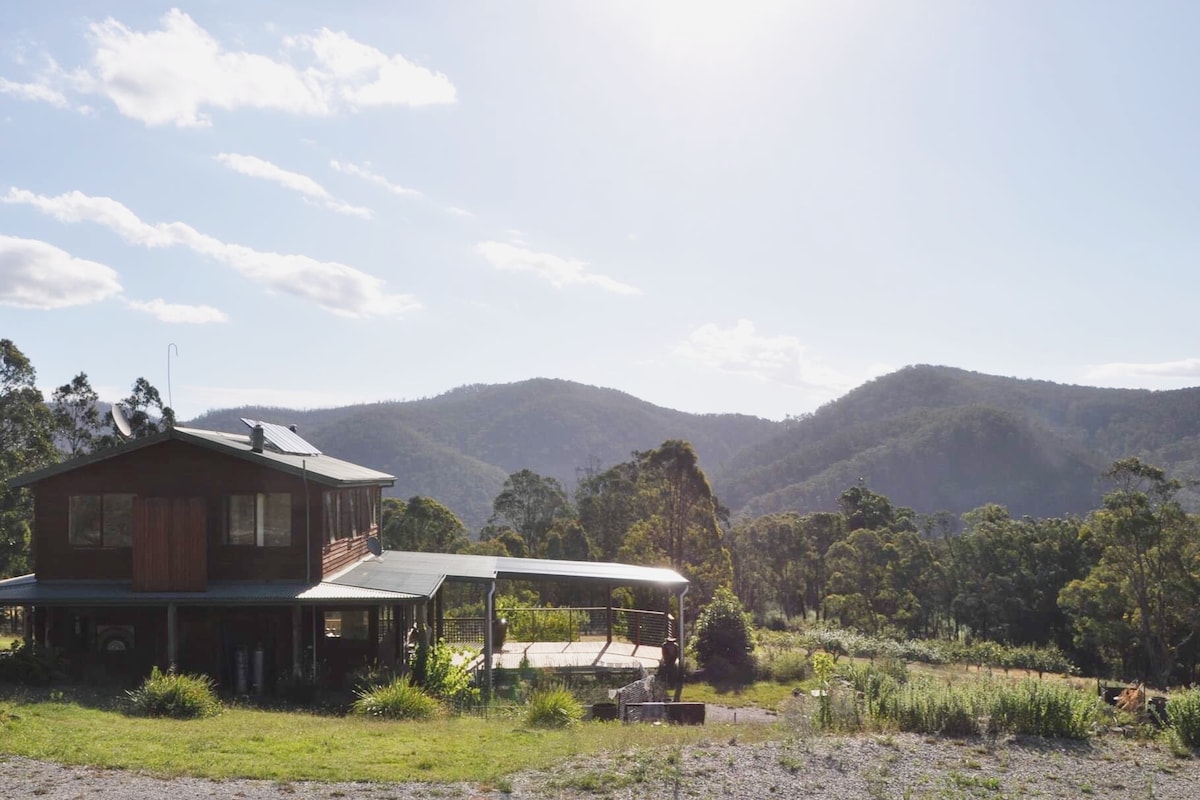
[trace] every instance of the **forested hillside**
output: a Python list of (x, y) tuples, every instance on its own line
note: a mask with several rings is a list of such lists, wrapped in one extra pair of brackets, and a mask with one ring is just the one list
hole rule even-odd
[[(476, 531), (486, 520), (506, 475), (524, 469), (553, 478), (572, 491), (582, 474), (626, 461), (632, 452), (650, 449), (671, 438), (691, 442), (722, 503), (737, 516), (787, 511), (835, 510), (841, 491), (860, 482), (921, 513), (946, 510), (958, 515), (988, 502), (1006, 506), (1014, 516), (1052, 516), (1095, 509), (1104, 489), (1096, 477), (1114, 460), (1132, 455), (1163, 466), (1175, 477), (1200, 476), (1200, 389), (1159, 392), (1083, 387), (986, 375), (948, 367), (912, 366), (871, 381), (809, 415), (779, 423), (742, 415), (694, 415), (655, 406), (621, 392), (560, 380), (538, 379), (503, 385), (469, 385), (429, 399), (307, 411), (267, 408), (245, 408), (210, 412), (188, 424), (243, 432), (242, 416), (299, 424), (302, 434), (329, 453), (396, 474), (395, 496), (427, 495), (442, 501)], [(1200, 508), (1200, 494), (1188, 488), (1179, 495), (1187, 508)]]
[(508, 474), (526, 469), (557, 480), (565, 487), (574, 488), (581, 473), (628, 460), (632, 452), (651, 449), (669, 438), (690, 441), (701, 455), (706, 468), (717, 469), (744, 446), (761, 441), (775, 432), (780, 424), (745, 415), (696, 415), (658, 407), (621, 392), (560, 380), (536, 379), (512, 384), (462, 387), (433, 398), (308, 411), (254, 407), (214, 411), (186, 424), (241, 433), (247, 430), (240, 416), (299, 425), (302, 436), (332, 455), (396, 474), (397, 482), (390, 494), (404, 498), (420, 494), (436, 498), (457, 513), (473, 530), (480, 528), (492, 511), (491, 504)]
[[(926, 513), (945, 509), (959, 514), (986, 502), (1002, 504), (1017, 516), (1080, 513), (1098, 504), (1104, 488), (1094, 479), (1112, 460), (1133, 455), (1165, 466), (1171, 474), (1181, 478), (1200, 474), (1200, 388), (1161, 392), (1083, 387), (986, 375), (947, 367), (913, 366), (873, 380), (804, 418), (790, 420), (778, 435), (744, 450), (713, 476), (723, 500), (733, 508), (758, 513), (792, 509), (835, 509), (839, 492), (860, 480), (899, 503)], [(1180, 496), (1186, 506), (1195, 507), (1200, 495), (1186, 489)]]

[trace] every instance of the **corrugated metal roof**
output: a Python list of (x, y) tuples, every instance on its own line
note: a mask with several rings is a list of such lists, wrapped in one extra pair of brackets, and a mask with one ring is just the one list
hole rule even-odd
[(0, 605), (160, 605), (168, 602), (183, 605), (239, 605), (293, 603), (308, 604), (342, 602), (400, 602), (427, 599), (421, 595), (376, 588), (334, 584), (327, 581), (315, 584), (285, 582), (271, 583), (211, 582), (205, 592), (134, 592), (129, 583), (115, 582), (38, 581), (33, 574), (0, 581)]
[(207, 430), (176, 427), (155, 435), (127, 442), (116, 447), (19, 476), (9, 481), (12, 488), (26, 486), (47, 478), (170, 440), (184, 441), (297, 476), (304, 476), (318, 483), (335, 486), (374, 485), (392, 486), (395, 481), (394, 476), (323, 454), (319, 456), (281, 453), (271, 451), (253, 452), (248, 436)]
[(244, 459), (257, 462), (265, 462), (274, 467), (298, 476), (306, 472), (310, 479), (335, 485), (376, 484), (392, 485), (395, 480), (394, 476), (323, 454), (318, 456), (274, 452), (267, 450), (256, 452), (252, 451), (249, 436), (186, 428), (174, 428), (180, 439), (223, 451)]
[(590, 562), (527, 558), (497, 557), (497, 577), (512, 579), (557, 579), (573, 581), (585, 580), (624, 585), (687, 585), (687, 579), (673, 570), (665, 568), (649, 567), (612, 562)]
[(496, 579), (585, 581), (626, 585), (684, 586), (688, 580), (674, 570), (609, 562), (589, 562), (385, 550), (380, 557), (368, 557), (325, 580), (342, 584), (432, 594), (443, 581), (487, 582)]

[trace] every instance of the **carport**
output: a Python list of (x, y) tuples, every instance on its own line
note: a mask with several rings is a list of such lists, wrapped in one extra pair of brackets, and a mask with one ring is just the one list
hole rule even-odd
[(611, 590), (616, 587), (635, 586), (657, 588), (678, 599), (679, 618), (677, 628), (681, 667), (685, 643), (684, 600), (688, 590), (688, 580), (672, 569), (632, 565), (613, 562), (595, 562), (383, 550), (377, 555), (370, 555), (325, 579), (325, 583), (430, 598), (436, 627), (441, 631), (444, 611), (440, 599), (440, 590), (446, 582), (477, 584), (486, 590), (484, 635), (485, 693), (490, 698), (493, 685), (493, 626), (497, 580), (512, 580), (539, 582), (556, 581), (575, 584), (592, 584), (606, 587), (607, 608), (607, 638), (611, 644), (613, 612)]

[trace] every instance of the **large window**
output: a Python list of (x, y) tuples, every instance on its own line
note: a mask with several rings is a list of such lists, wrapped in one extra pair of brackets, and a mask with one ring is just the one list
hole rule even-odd
[(133, 521), (133, 494), (104, 494), (100, 495), (72, 495), (69, 500), (69, 544), (79, 547), (130, 547), (132, 543)]
[(325, 491), (323, 499), (325, 518), (325, 539), (327, 543), (341, 539), (362, 536), (377, 530), (379, 522), (381, 497), (381, 489), (377, 487), (360, 487), (348, 489)]
[(369, 612), (365, 610), (344, 610), (340, 611), (324, 611), (324, 625), (326, 638), (332, 638), (345, 640), (364, 641), (369, 638)]
[(291, 545), (291, 493), (258, 493), (254, 494), (237, 494), (229, 497), (225, 543), (233, 545), (268, 547), (285, 547)]

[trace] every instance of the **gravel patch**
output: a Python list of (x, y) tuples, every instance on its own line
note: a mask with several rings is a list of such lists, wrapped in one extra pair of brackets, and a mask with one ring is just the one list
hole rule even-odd
[(1140, 798), (1191, 800), (1200, 796), (1200, 761), (1176, 758), (1162, 746), (1111, 737), (1085, 744), (1024, 738), (951, 740), (903, 734), (844, 737), (782, 735), (779, 741), (759, 743), (724, 742), (656, 753), (635, 753), (584, 759), (565, 764), (550, 772), (517, 774), (506, 785), (273, 782), (254, 780), (163, 779), (125, 771), (65, 766), (15, 757), (0, 759), (0, 783), (5, 797), (56, 800), (199, 800), (203, 798), (242, 798), (246, 800), (308, 800), (338, 798), (349, 800), (485, 799), (624, 798), (686, 797), (730, 800), (799, 797), (836, 800), (851, 798), (905, 798), (939, 800), (962, 798)]

